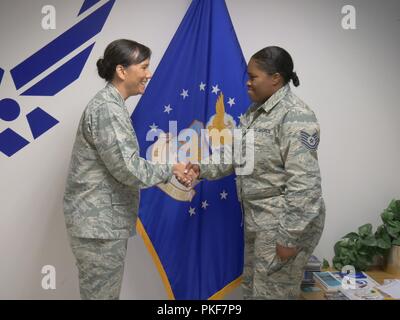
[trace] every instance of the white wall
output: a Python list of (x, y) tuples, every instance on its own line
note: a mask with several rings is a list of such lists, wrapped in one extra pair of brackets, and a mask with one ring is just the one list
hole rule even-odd
[[(302, 85), (294, 91), (315, 110), (321, 124), (322, 136), (319, 155), (323, 181), (323, 191), (327, 206), (326, 227), (316, 253), (321, 258), (332, 258), (334, 244), (341, 236), (370, 221), (375, 227), (380, 223), (379, 214), (392, 198), (400, 198), (399, 98), (400, 4), (398, 0), (375, 1), (291, 0), (272, 1), (262, 0), (226, 0), (246, 60), (258, 50), (267, 45), (279, 45), (291, 52)], [(22, 107), (22, 115), (11, 124), (0, 120), (0, 132), (9, 127), (33, 141), (23, 116), (39, 105), (61, 123), (9, 159), (0, 152), (0, 299), (77, 299), (78, 295), (77, 273), (67, 240), (62, 209), (62, 199), (71, 150), (79, 118), (85, 105), (103, 84), (96, 74), (95, 63), (107, 44), (117, 38), (130, 38), (146, 44), (153, 49), (152, 67), (154, 71), (189, 5), (190, 0), (118, 0), (97, 40), (95, 47), (79, 79), (54, 97), (19, 97), (12, 83), (9, 70), (77, 22), (76, 16), (83, 1), (79, 0), (1, 0), (0, 5), (0, 41), (1, 45), (0, 66), (7, 71), (0, 86), (0, 98), (14, 98)], [(165, 299), (166, 295), (158, 274), (140, 238), (130, 239), (122, 296), (126, 299)], [(353, 4), (357, 11), (357, 30), (343, 30), (341, 26), (341, 7), (347, 4)], [(41, 28), (41, 8), (49, 3), (57, 9), (57, 29), (46, 31)], [(41, 268), (48, 264), (55, 266), (57, 271), (57, 289), (45, 291), (41, 287)], [(138, 99), (131, 98), (128, 102), (132, 111)], [(229, 298), (241, 298), (239, 288)]]

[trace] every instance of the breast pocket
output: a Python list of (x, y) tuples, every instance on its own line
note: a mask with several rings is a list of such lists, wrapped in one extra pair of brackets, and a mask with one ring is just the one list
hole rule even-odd
[(267, 128), (254, 128), (254, 141), (256, 149), (265, 149), (267, 148), (274, 143), (274, 133), (273, 129)]
[(275, 154), (276, 145), (275, 140), (274, 130), (269, 128), (254, 128), (254, 146), (255, 168), (265, 168), (268, 164), (268, 162), (272, 154)]

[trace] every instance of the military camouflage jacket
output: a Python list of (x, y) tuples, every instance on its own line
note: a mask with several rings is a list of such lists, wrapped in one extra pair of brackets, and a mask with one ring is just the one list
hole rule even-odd
[[(252, 231), (271, 230), (277, 230), (277, 243), (288, 247), (301, 246), (301, 242), (310, 237), (314, 230), (323, 228), (325, 209), (321, 191), (321, 180), (317, 154), (317, 150), (320, 137), (320, 129), (316, 118), (312, 110), (295, 95), (291, 91), (288, 84), (278, 91), (262, 105), (253, 104), (241, 119), (243, 158), (254, 156), (254, 170), (248, 175), (237, 175), (237, 191), (245, 212), (245, 224), (247, 229)], [(239, 166), (222, 164), (201, 165), (201, 178), (216, 179), (238, 170)], [(250, 130), (254, 130), (254, 145), (250, 148), (251, 154), (244, 155), (246, 142), (245, 137)]]
[(88, 238), (117, 239), (127, 238), (135, 233), (135, 224), (139, 202), (139, 188), (151, 186), (169, 180), (172, 171), (170, 165), (154, 165), (140, 157), (138, 142), (131, 123), (129, 114), (123, 99), (114, 86), (109, 83), (90, 101), (81, 117), (73, 149), (64, 198), (64, 211), (67, 228), (71, 236)]

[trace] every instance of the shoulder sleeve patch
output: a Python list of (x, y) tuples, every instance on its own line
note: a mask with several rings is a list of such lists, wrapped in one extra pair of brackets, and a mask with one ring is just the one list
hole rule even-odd
[(316, 151), (318, 147), (320, 139), (319, 136), (318, 132), (316, 132), (312, 135), (311, 135), (304, 131), (300, 131), (300, 140), (303, 145), (309, 150), (312, 151)]

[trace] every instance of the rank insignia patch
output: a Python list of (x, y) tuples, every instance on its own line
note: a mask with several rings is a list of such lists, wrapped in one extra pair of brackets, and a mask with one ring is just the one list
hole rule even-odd
[(303, 145), (308, 149), (312, 151), (316, 151), (317, 150), (320, 139), (317, 131), (315, 134), (311, 135), (304, 131), (301, 131), (300, 134), (300, 139)]

